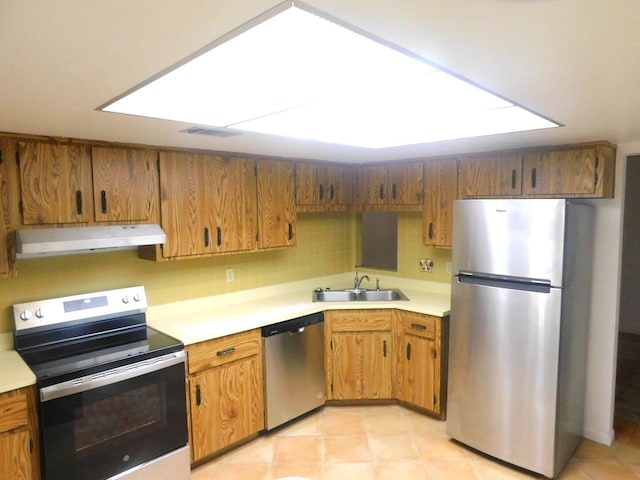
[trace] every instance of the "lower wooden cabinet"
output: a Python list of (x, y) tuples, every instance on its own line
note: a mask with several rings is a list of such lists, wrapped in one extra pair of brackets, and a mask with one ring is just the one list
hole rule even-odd
[(0, 479), (25, 480), (40, 479), (38, 442), (35, 397), (35, 387), (27, 387), (0, 394)]
[(392, 373), (393, 369), (393, 346), (392, 323), (393, 310), (357, 310), (329, 311), (325, 313), (325, 340), (327, 346), (326, 370), (328, 399), (333, 400), (383, 399), (389, 399), (393, 397)]
[(429, 411), (443, 418), (445, 414), (446, 400), (446, 387), (447, 323), (440, 318), (406, 311), (396, 310), (397, 322), (397, 379), (396, 396), (398, 400)]
[(188, 356), (190, 423), (190, 439), (192, 462), (196, 462), (255, 435), (264, 428), (263, 378), (262, 373), (262, 343), (260, 331), (256, 329), (188, 346), (187, 350)]

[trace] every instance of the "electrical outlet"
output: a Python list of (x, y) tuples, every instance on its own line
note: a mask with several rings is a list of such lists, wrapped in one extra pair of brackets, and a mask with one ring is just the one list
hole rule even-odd
[(230, 267), (226, 269), (226, 278), (227, 282), (233, 282), (235, 278), (234, 277), (234, 269)]
[(420, 259), (419, 263), (420, 265), (420, 270), (423, 272), (432, 272), (434, 264), (433, 260), (429, 259)]

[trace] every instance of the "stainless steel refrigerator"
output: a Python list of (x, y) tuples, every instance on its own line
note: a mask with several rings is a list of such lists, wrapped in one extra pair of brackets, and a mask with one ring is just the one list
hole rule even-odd
[(447, 433), (451, 437), (489, 455), (525, 469), (550, 477), (558, 475), (581, 440), (583, 423), (585, 371), (590, 305), (593, 232), (593, 208), (557, 199), (459, 200), (455, 202), (452, 259), (453, 268), (447, 416)]

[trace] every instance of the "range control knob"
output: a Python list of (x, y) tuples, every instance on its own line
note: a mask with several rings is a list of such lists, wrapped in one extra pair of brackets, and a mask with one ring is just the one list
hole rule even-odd
[(37, 308), (35, 312), (35, 316), (40, 319), (42, 319), (45, 315), (42, 309), (43, 308)]
[(32, 315), (31, 311), (27, 310), (24, 310), (24, 311), (20, 313), (20, 319), (24, 321), (28, 321), (32, 316)]
[(139, 302), (140, 300), (140, 295), (137, 293), (135, 293), (133, 297), (133, 299), (135, 302)]
[(124, 304), (128, 304), (129, 303), (129, 299), (127, 295), (126, 295), (122, 298), (122, 301)]

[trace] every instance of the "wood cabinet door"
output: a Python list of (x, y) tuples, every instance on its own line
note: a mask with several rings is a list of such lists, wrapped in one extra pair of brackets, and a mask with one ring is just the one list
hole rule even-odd
[(212, 252), (230, 252), (256, 249), (257, 221), (257, 190), (255, 174), (255, 160), (246, 159), (238, 157), (226, 157), (208, 156), (206, 160), (206, 171), (207, 175), (206, 188), (208, 195), (207, 203), (209, 206), (210, 218), (208, 223), (211, 227), (211, 236)]
[(416, 162), (414, 163), (392, 164), (388, 166), (387, 189), (386, 201), (391, 204), (398, 205), (422, 205), (424, 192), (423, 179), (423, 162)]
[(388, 193), (387, 184), (387, 166), (366, 165), (357, 167), (354, 195), (355, 204), (360, 205), (381, 205), (385, 204)]
[(294, 167), (292, 163), (278, 160), (257, 160), (257, 183), (259, 248), (269, 248), (291, 246), (296, 244), (296, 217), (294, 195), (295, 184), (294, 175)]
[(524, 159), (526, 177), (523, 183), (523, 194), (527, 196), (543, 195), (547, 196), (562, 195), (579, 196), (583, 195), (588, 196), (595, 194), (598, 181), (598, 160), (595, 147), (571, 150), (527, 154)]
[(425, 162), (424, 177), (425, 187), (423, 213), (423, 239), (425, 245), (444, 247), (452, 247), (453, 211), (454, 201), (457, 197), (457, 165), (455, 159), (438, 159)]
[(391, 332), (338, 332), (331, 335), (332, 363), (332, 398), (338, 400), (363, 399), (383, 399), (392, 397), (392, 383)]
[(406, 334), (401, 336), (401, 342), (399, 346), (399, 361), (400, 368), (399, 383), (399, 399), (425, 409), (434, 410), (436, 401), (435, 378), (435, 361), (434, 357), (435, 347), (434, 340)]
[(242, 440), (264, 429), (264, 415), (263, 390), (261, 376), (261, 363), (257, 355), (206, 370), (191, 376), (189, 381), (192, 442), (192, 460), (196, 461), (232, 444)]
[(458, 177), (458, 190), (459, 198), (490, 197), (508, 197), (522, 195), (522, 155), (518, 154), (495, 154), (497, 155), (477, 156), (463, 158), (458, 161), (459, 168)]
[(87, 223), (93, 219), (93, 194), (90, 149), (85, 145), (60, 145), (44, 143), (18, 142), (23, 223), (28, 225), (33, 224)]
[(8, 249), (9, 247), (9, 240), (8, 238), (10, 226), (9, 210), (8, 206), (9, 192), (9, 185), (8, 176), (5, 170), (7, 161), (4, 154), (4, 148), (0, 152), (0, 277), (9, 275), (10, 270)]
[(0, 434), (0, 479), (25, 480), (31, 480), (32, 476), (29, 444), (30, 438), (28, 430), (26, 427), (8, 433)]
[(318, 178), (317, 171), (319, 167), (313, 163), (298, 163), (295, 167), (295, 195), (296, 205), (304, 206), (317, 205), (319, 200), (318, 200), (320, 185)]
[(166, 242), (162, 248), (164, 257), (176, 257), (207, 253), (211, 253), (213, 238), (211, 228), (208, 223), (210, 217), (209, 212), (208, 197), (205, 186), (205, 155), (173, 152), (160, 152), (160, 188), (161, 210), (161, 224), (167, 236)]
[(93, 188), (95, 203), (95, 221), (102, 222), (132, 221), (149, 222), (158, 222), (158, 193), (157, 152), (151, 150), (116, 148), (92, 147), (91, 151), (93, 175)]
[(351, 186), (352, 180), (352, 168), (339, 165), (323, 165), (318, 167), (318, 181), (319, 185), (318, 194), (320, 203), (331, 205), (347, 205), (351, 203), (351, 196), (352, 190)]

